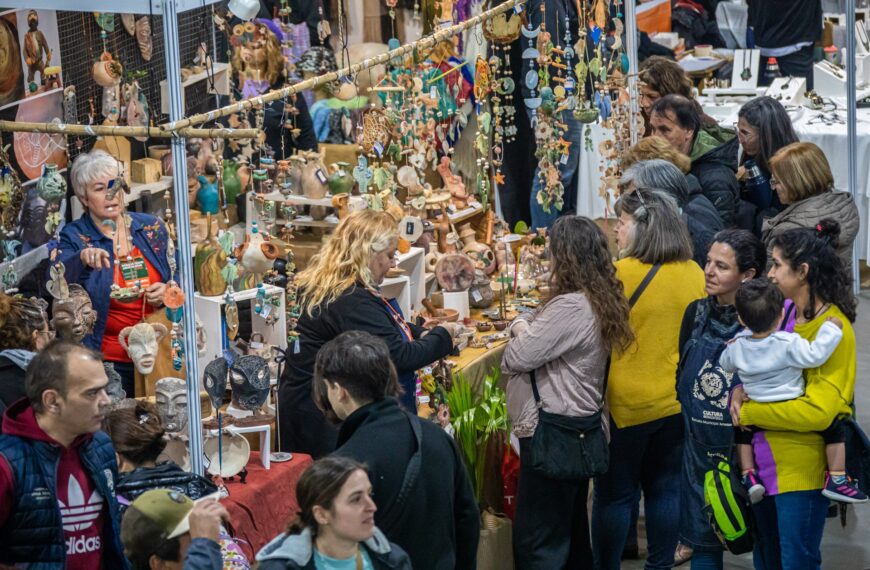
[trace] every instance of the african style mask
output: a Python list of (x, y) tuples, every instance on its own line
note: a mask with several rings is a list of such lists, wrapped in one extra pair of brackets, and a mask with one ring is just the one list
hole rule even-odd
[(216, 410), (220, 409), (223, 402), (223, 397), (227, 386), (229, 371), (228, 361), (223, 357), (219, 357), (206, 365), (204, 372), (203, 381), (204, 387), (209, 396), (212, 407)]
[(186, 429), (188, 421), (188, 399), (186, 381), (176, 378), (168, 377), (158, 380), (155, 386), (155, 400), (156, 406), (167, 432), (175, 433)]
[(80, 284), (68, 284), (69, 296), (64, 299), (54, 299), (52, 307), (52, 316), (51, 324), (59, 338), (78, 343), (92, 331), (97, 319), (97, 315), (93, 308), (91, 300), (88, 294)]
[(158, 352), (159, 342), (168, 332), (165, 326), (160, 323), (140, 323), (134, 326), (122, 329), (118, 337), (118, 342), (127, 352), (139, 373), (145, 375), (149, 374), (153, 371)]
[(237, 358), (230, 369), (230, 374), (232, 390), (232, 400), (234, 407), (255, 412), (259, 411), (267, 399), (270, 386), (270, 377), (268, 363), (263, 357), (252, 355), (248, 355)]

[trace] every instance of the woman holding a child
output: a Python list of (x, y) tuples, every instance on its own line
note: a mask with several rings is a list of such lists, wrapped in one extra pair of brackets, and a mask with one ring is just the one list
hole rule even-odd
[(690, 303), (684, 313), (679, 338), (680, 359), (677, 374), (677, 396), (681, 404), (685, 435), (683, 451), (679, 543), (675, 555), (675, 565), (692, 559), (692, 570), (710, 569), (719, 570), (723, 568), (723, 547), (713, 532), (704, 512), (704, 475), (721, 461), (730, 462), (734, 428), (728, 412), (728, 395), (739, 379), (719, 366), (718, 359), (727, 342), (735, 336), (741, 328), (734, 305), (736, 293), (742, 283), (762, 276), (766, 263), (766, 253), (762, 242), (747, 230), (722, 230), (714, 236), (704, 269), (706, 297)]
[(754, 426), (761, 430), (753, 435), (752, 442), (758, 475), (768, 495), (755, 509), (759, 537), (754, 555), (754, 566), (760, 570), (821, 568), (820, 548), (828, 502), (820, 490), (848, 483), (843, 476), (826, 476), (826, 443), (821, 434), (829, 429), (836, 420), (850, 415), (856, 376), (856, 345), (853, 327), (857, 303), (851, 289), (851, 279), (838, 255), (839, 225), (832, 220), (823, 220), (813, 228), (789, 230), (772, 239), (772, 267), (768, 276), (779, 288), (784, 297), (793, 301), (796, 309), (794, 332), (809, 341), (813, 341), (830, 316), (842, 322), (842, 338), (830, 357), (822, 365), (804, 370), (805, 392), (801, 397), (784, 401), (764, 402), (747, 400), (740, 385), (733, 390), (731, 401), (731, 414), (735, 425)]

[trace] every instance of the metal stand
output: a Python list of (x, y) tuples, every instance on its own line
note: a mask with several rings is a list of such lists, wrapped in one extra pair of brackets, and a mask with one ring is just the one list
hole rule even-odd
[[(856, 40), (855, 33), (856, 13), (855, 0), (846, 0), (846, 36), (847, 54), (846, 71), (847, 121), (848, 179), (848, 190), (854, 200), (857, 194), (858, 184), (856, 156), (857, 150), (857, 134), (856, 69)], [(857, 244), (853, 244), (852, 255), (852, 267), (853, 291), (857, 296), (860, 292), (860, 263)]]
[(637, 123), (636, 118), (639, 111), (639, 103), (637, 85), (637, 75), (639, 70), (638, 51), (638, 33), (636, 17), (636, 0), (626, 0), (624, 6), (625, 42), (627, 55), (629, 60), (628, 87), (630, 102), (629, 108), (630, 132), (630, 140), (632, 146), (636, 144), (640, 135), (637, 131)]

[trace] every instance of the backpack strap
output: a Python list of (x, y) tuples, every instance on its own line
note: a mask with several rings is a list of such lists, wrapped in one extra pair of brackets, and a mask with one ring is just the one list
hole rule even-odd
[(629, 299), (629, 304), (630, 308), (633, 308), (646, 288), (655, 276), (661, 267), (661, 264), (655, 264), (650, 269)]
[(422, 463), (422, 429), (419, 418), (415, 415), (403, 411), (410, 424), (416, 443), (416, 448), (407, 465), (401, 487), (394, 501), (385, 509), (379, 526), (384, 529), (389, 529), (395, 524), (404, 504), (416, 485), (420, 474)]

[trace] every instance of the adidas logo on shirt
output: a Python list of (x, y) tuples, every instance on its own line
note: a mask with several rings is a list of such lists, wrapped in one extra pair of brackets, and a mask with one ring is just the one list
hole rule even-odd
[[(76, 478), (71, 475), (68, 482), (67, 504), (59, 500), (62, 522), (64, 530), (69, 532), (80, 531), (90, 528), (95, 520), (99, 517), (103, 508), (103, 497), (95, 489), (86, 501), (82, 490)], [(95, 548), (99, 549), (99, 539)], [(88, 552), (93, 550), (81, 551)]]

